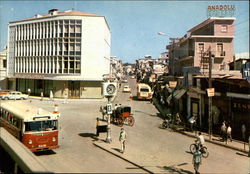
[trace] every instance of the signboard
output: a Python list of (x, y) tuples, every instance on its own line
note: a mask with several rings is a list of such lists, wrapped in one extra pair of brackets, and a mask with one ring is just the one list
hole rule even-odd
[(207, 7), (207, 17), (233, 17), (235, 15), (235, 11), (236, 9), (235, 5), (211, 5)]
[(107, 104), (107, 114), (112, 114), (112, 104)]
[(208, 97), (213, 97), (215, 93), (215, 92), (214, 88), (208, 88), (207, 91)]
[(175, 88), (177, 85), (177, 81), (169, 81), (169, 87), (171, 88)]

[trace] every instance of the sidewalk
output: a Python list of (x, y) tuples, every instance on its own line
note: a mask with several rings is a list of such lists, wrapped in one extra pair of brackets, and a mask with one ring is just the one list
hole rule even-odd
[[(244, 142), (236, 140), (233, 140), (231, 143), (230, 141), (224, 142), (220, 141), (220, 137), (213, 135), (212, 134), (211, 138), (210, 138), (208, 133), (206, 133), (202, 132), (203, 135), (205, 139), (205, 141), (222, 146), (227, 148), (231, 148), (231, 149), (246, 153), (248, 153), (249, 148), (247, 143), (244, 144)], [(198, 133), (197, 131), (192, 132), (188, 131), (186, 131), (184, 127), (180, 127), (172, 128), (176, 131), (182, 134), (192, 137), (196, 137)], [(166, 112), (166, 108), (162, 107), (161, 106), (157, 101), (158, 100), (154, 99), (153, 102), (155, 106), (161, 114), (167, 113)]]
[[(68, 99), (60, 98), (55, 98), (51, 99), (48, 97), (43, 97), (42, 101), (56, 101), (67, 102), (65, 103), (70, 102), (95, 102), (97, 101), (104, 102), (108, 100), (106, 98), (90, 99), (70, 99), (66, 98)], [(39, 96), (29, 96), (28, 100), (30, 99), (41, 100), (41, 97)]]

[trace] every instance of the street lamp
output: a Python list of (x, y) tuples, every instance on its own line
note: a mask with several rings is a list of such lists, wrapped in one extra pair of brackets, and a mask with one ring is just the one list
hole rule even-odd
[(176, 60), (175, 55), (174, 49), (175, 45), (175, 40), (179, 38), (173, 38), (165, 33), (163, 32), (157, 32), (158, 35), (164, 36), (168, 37), (171, 42), (172, 40), (172, 45), (171, 43), (172, 47), (171, 47), (173, 51), (173, 52), (172, 56), (169, 57), (173, 57), (171, 59), (172, 67), (172, 71), (171, 69), (173, 76), (175, 75), (174, 66), (174, 61)]

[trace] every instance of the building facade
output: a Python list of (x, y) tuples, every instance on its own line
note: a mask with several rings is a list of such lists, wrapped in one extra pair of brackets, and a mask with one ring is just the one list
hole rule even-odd
[(31, 89), (31, 94), (39, 96), (42, 91), (47, 97), (52, 90), (54, 97), (73, 98), (102, 98), (102, 83), (104, 74), (109, 74), (110, 54), (110, 43), (111, 35), (109, 27), (105, 17), (100, 15), (69, 10), (61, 12), (56, 9), (52, 9), (45, 15), (38, 14), (31, 18), (15, 21), (9, 23), (9, 39), (8, 43), (9, 47), (7, 74), (9, 79), (9, 88), (21, 91), (26, 93), (28, 88)]
[(209, 51), (211, 51), (212, 59), (212, 69), (220, 71), (229, 70), (229, 62), (233, 61), (234, 51), (233, 47), (234, 31), (234, 24), (235, 18), (216, 18), (212, 17), (214, 18), (209, 18), (191, 29), (187, 33), (184, 37), (180, 38), (176, 38), (166, 47), (169, 51), (170, 63), (170, 70), (171, 74), (179, 75), (183, 75), (187, 69), (191, 72), (197, 72), (197, 68), (199, 72), (208, 72), (209, 66)]

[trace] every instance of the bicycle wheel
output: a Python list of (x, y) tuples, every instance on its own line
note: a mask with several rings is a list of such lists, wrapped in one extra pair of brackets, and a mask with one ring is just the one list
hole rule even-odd
[(193, 153), (196, 151), (196, 144), (191, 144), (190, 147), (190, 152)]
[(209, 151), (208, 153), (207, 147), (202, 147), (201, 152), (203, 157), (206, 158), (209, 156)]

